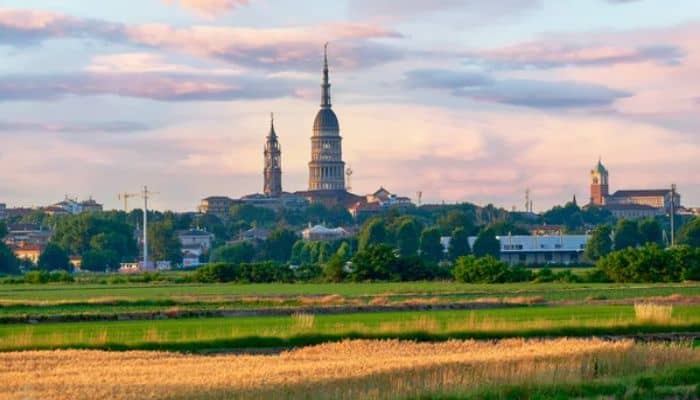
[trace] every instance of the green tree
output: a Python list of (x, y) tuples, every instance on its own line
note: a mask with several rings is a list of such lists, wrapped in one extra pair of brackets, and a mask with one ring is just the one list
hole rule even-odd
[(612, 233), (612, 228), (608, 225), (599, 225), (593, 232), (585, 248), (584, 254), (590, 261), (596, 261), (606, 256), (612, 252), (613, 242), (611, 237)]
[(458, 209), (448, 211), (445, 215), (438, 217), (437, 224), (443, 233), (447, 235), (452, 233), (456, 228), (462, 228), (468, 232), (473, 230), (475, 223), (475, 219), (473, 212), (469, 215), (463, 211)]
[(0, 240), (4, 239), (7, 234), (8, 234), (8, 230), (6, 224), (2, 221), (0, 221)]
[(620, 250), (631, 247), (636, 247), (640, 242), (640, 238), (638, 226), (635, 221), (622, 219), (617, 223), (614, 234), (613, 241), (615, 250)]
[(38, 265), (39, 269), (48, 271), (53, 270), (63, 270), (70, 271), (71, 267), (68, 253), (62, 247), (55, 243), (49, 243), (40, 256), (38, 260)]
[(450, 260), (454, 261), (463, 256), (469, 255), (471, 251), (469, 243), (469, 238), (468, 234), (464, 228), (459, 227), (454, 230), (452, 234), (448, 250)]
[(473, 283), (499, 283), (508, 282), (510, 278), (509, 275), (510, 271), (508, 265), (491, 256), (480, 257), (470, 256), (465, 256), (457, 259), (456, 264), (453, 270), (453, 275), (456, 280), (460, 282)]
[(473, 253), (476, 257), (480, 257), (491, 256), (495, 258), (500, 257), (500, 252), (501, 248), (500, 243), (494, 231), (490, 229), (486, 229), (481, 231), (477, 237), (475, 242), (473, 246)]
[(156, 222), (149, 224), (148, 235), (148, 240), (149, 250), (152, 260), (163, 261), (169, 261), (174, 264), (179, 264), (182, 260), (182, 254), (181, 243), (178, 237), (171, 221), (167, 221)]
[(105, 213), (101, 214), (91, 213), (61, 217), (51, 240), (62, 247), (70, 254), (80, 255), (89, 250), (112, 250), (118, 253), (121, 260), (134, 260), (138, 254), (138, 247), (133, 234), (134, 228), (125, 222), (127, 218), (124, 213)]
[(297, 235), (294, 231), (284, 228), (280, 228), (271, 232), (265, 243), (265, 259), (273, 261), (284, 262), (288, 262), (291, 258), (293, 246), (294, 246), (298, 239)]
[(700, 246), (700, 217), (697, 217), (692, 220), (684, 225), (682, 227), (679, 232), (679, 243), (687, 245), (692, 247), (699, 248)]
[(415, 219), (408, 219), (401, 222), (396, 235), (398, 252), (402, 256), (409, 256), (417, 254), (419, 248), (420, 234), (419, 226)]
[(663, 245), (663, 235), (662, 228), (660, 224), (655, 218), (649, 218), (639, 221), (638, 226), (640, 244), (647, 244), (654, 243), (659, 245)]
[(683, 270), (681, 266), (677, 263), (673, 253), (664, 250), (655, 244), (650, 244), (640, 248), (635, 248), (629, 247), (612, 253), (598, 261), (597, 266), (602, 270), (615, 282), (671, 282), (680, 280)]
[(17, 274), (20, 272), (19, 267), (19, 261), (12, 250), (7, 246), (4, 242), (0, 241), (0, 274)]
[(348, 242), (344, 241), (343, 241), (336, 252), (336, 255), (340, 257), (343, 262), (346, 262), (350, 260), (352, 256), (352, 251), (351, 247)]
[(244, 222), (245, 223), (252, 226), (252, 225), (260, 227), (269, 226), (274, 224), (276, 217), (275, 212), (269, 209), (261, 207), (257, 207), (249, 204), (233, 205), (230, 210), (229, 217), (234, 221)]
[(400, 280), (399, 274), (395, 271), (397, 258), (393, 250), (390, 246), (383, 244), (370, 244), (364, 249), (357, 252), (352, 260), (352, 268), (350, 273), (350, 277), (353, 281), (384, 280), (396, 281)]
[(82, 254), (81, 263), (81, 269), (84, 270), (98, 272), (103, 272), (107, 270), (115, 270), (119, 268), (120, 264), (119, 255), (112, 250), (90, 250)]
[(423, 259), (432, 262), (438, 262), (443, 259), (444, 252), (444, 248), (441, 242), (441, 231), (437, 228), (427, 228), (421, 233), (420, 244), (420, 254)]
[(342, 282), (345, 276), (344, 267), (345, 263), (342, 257), (338, 254), (334, 254), (325, 264), (323, 268), (323, 277), (325, 281), (332, 282)]
[(374, 218), (367, 221), (363, 226), (359, 234), (359, 249), (363, 250), (367, 248), (371, 245), (386, 243), (387, 237), (387, 233), (385, 224), (383, 220), (379, 218)]
[(250, 242), (240, 242), (227, 246), (223, 246), (213, 249), (210, 256), (211, 263), (238, 264), (245, 262), (251, 262), (255, 259), (256, 253), (255, 247)]

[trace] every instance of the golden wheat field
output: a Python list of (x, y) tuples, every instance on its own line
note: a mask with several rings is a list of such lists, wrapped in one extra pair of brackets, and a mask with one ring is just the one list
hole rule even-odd
[(497, 342), (455, 341), (440, 343), (422, 343), (395, 341), (344, 341), (293, 350), (274, 355), (193, 355), (153, 352), (46, 351), (5, 353), (0, 355), (0, 399), (158, 399), (165, 398), (188, 399), (249, 398), (397, 398), (433, 394), (465, 393), (494, 385), (529, 383), (539, 384), (573, 382), (634, 373), (666, 366), (700, 362), (700, 351), (684, 345), (639, 344), (628, 341), (607, 341), (596, 339), (569, 339), (535, 340), (512, 339)]

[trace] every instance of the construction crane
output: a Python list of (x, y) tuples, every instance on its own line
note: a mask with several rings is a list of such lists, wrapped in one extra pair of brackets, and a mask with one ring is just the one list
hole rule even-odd
[(141, 195), (138, 193), (125, 193), (127, 192), (118, 194), (118, 199), (124, 202), (124, 213), (128, 212), (128, 199), (136, 197)]

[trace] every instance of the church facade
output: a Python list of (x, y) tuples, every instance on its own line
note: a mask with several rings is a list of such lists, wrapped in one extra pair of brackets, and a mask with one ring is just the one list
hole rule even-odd
[(619, 190), (610, 195), (609, 188), (609, 175), (608, 171), (599, 159), (598, 165), (591, 171), (591, 188), (590, 205), (608, 209), (616, 218), (633, 219), (661, 216), (670, 214), (673, 208), (677, 209), (681, 207), (681, 196), (672, 189)]

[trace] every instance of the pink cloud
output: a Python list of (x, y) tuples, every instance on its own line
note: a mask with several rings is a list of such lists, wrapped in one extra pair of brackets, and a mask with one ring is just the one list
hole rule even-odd
[(229, 12), (234, 9), (239, 7), (248, 5), (249, 1), (247, 0), (162, 0), (166, 3), (171, 4), (175, 3), (184, 8), (194, 12), (199, 15), (207, 17), (213, 17), (223, 13)]
[(0, 43), (17, 46), (54, 38), (90, 38), (144, 47), (173, 50), (200, 57), (215, 59), (244, 66), (276, 70), (305, 69), (317, 69), (320, 62), (321, 49), (324, 42), (329, 41), (333, 42), (331, 51), (336, 58), (335, 66), (341, 68), (360, 68), (388, 62), (400, 58), (403, 54), (388, 45), (377, 43), (373, 39), (402, 37), (400, 33), (374, 24), (338, 22), (314, 26), (303, 26), (280, 28), (241, 28), (204, 25), (180, 28), (165, 24), (146, 24), (134, 25), (111, 23), (106, 21), (77, 18), (55, 13), (8, 9), (0, 9)]

